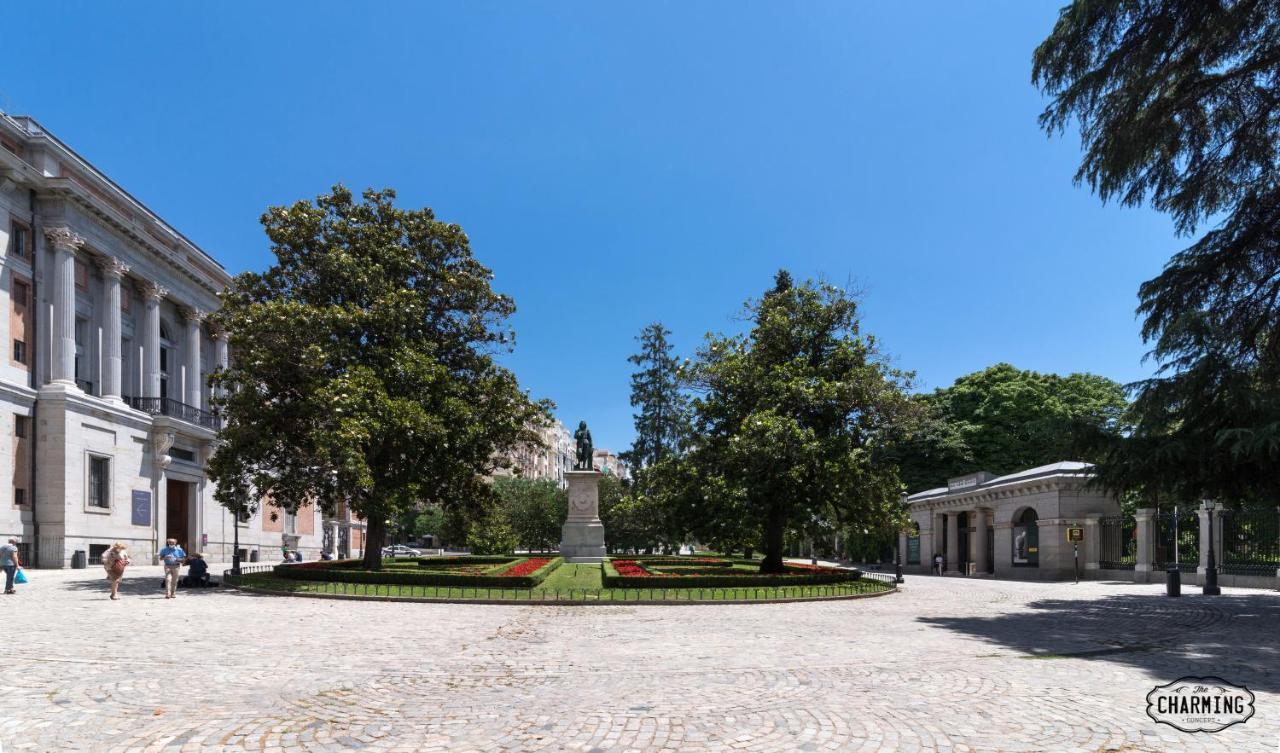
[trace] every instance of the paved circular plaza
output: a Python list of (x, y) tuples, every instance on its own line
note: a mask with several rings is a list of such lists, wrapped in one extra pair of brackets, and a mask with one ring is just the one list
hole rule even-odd
[[(1219, 598), (1165, 599), (1159, 586), (1043, 584), (915, 577), (896, 595), (853, 601), (759, 605), (549, 607), (380, 603), (258, 596), (215, 590), (162, 599), (157, 568), (132, 570), (121, 601), (108, 601), (98, 571), (34, 571), (19, 596), (0, 598), (6, 646), (0, 741), (6, 751), (534, 751), (981, 751), (1061, 753), (1067, 751), (1275, 751), (1280, 745), (1280, 593), (1229, 589)], [(1215, 675), (1249, 687), (1257, 696), (1254, 718), (1216, 734), (1187, 734), (1147, 718), (1145, 697), (1152, 687), (1188, 675)]]

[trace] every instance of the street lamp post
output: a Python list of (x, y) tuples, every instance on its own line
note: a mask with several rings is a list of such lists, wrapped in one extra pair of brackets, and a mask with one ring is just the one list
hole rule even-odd
[(232, 574), (238, 577), (241, 573), (241, 566), (239, 540), (239, 528), (241, 513), (238, 508), (233, 515), (233, 545)]
[(1221, 592), (1217, 582), (1217, 569), (1215, 552), (1214, 515), (1216, 504), (1215, 500), (1205, 499), (1203, 505), (1208, 514), (1208, 540), (1209, 549), (1202, 593), (1206, 595), (1220, 595)]

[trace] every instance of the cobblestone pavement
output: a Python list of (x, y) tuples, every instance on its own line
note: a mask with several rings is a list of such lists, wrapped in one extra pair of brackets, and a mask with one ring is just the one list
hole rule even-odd
[[(998, 751), (1008, 753), (1083, 751), (1275, 751), (1280, 749), (1280, 593), (1227, 589), (1221, 598), (1165, 599), (1159, 587), (1095, 583), (1072, 585), (910, 577), (900, 594), (855, 601), (766, 605), (549, 607), (378, 603), (254, 596), (217, 589), (163, 600), (158, 568), (132, 569), (121, 601), (107, 601), (100, 571), (34, 571), (18, 596), (0, 597), (0, 621), (6, 636), (0, 739), (4, 751), (495, 751)], [(1216, 675), (1250, 687), (1257, 696), (1255, 717), (1217, 734), (1186, 734), (1145, 716), (1145, 695), (1152, 687), (1186, 675)]]

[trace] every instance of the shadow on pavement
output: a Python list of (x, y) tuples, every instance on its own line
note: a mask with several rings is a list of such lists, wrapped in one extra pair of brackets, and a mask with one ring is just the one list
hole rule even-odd
[(1072, 658), (1123, 664), (1141, 669), (1164, 682), (1188, 675), (1214, 675), (1252, 689), (1277, 692), (1280, 685), (1280, 594), (1265, 592), (1217, 597), (1190, 595), (1172, 599), (1161, 595), (1117, 595), (1089, 600), (1043, 600), (1030, 602), (1022, 610), (988, 616), (918, 617), (918, 622), (967, 635), (994, 645), (1026, 654), (1028, 659), (1051, 659)]
[[(140, 575), (132, 577), (126, 575), (121, 582), (119, 593), (122, 597), (149, 597), (164, 598), (164, 586), (162, 576)], [(109, 597), (109, 586), (105, 576), (92, 579), (79, 579), (67, 581), (61, 584), (64, 590), (86, 592), (100, 592), (104, 599)], [(178, 588), (178, 597), (191, 596), (198, 596), (227, 590), (220, 585), (209, 588)]]

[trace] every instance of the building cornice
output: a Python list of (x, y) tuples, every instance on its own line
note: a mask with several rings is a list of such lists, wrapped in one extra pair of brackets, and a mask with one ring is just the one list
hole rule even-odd
[(62, 175), (52, 175), (5, 149), (0, 149), (0, 179), (27, 186), (47, 198), (61, 198), (77, 205), (122, 234), (209, 292), (217, 294), (230, 285), (232, 278), (214, 258), (171, 226), (121, 187), (30, 118), (15, 118), (0, 112), (0, 129), (22, 145), (25, 150), (42, 149), (51, 151)]

